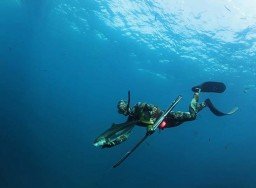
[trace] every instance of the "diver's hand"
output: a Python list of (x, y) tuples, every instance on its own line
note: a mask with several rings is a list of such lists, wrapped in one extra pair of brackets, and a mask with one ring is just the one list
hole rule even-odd
[(148, 125), (147, 128), (147, 135), (149, 135), (153, 134), (155, 130), (154, 131), (153, 125)]
[(152, 135), (155, 131), (154, 130), (150, 130), (149, 132), (148, 130), (146, 134), (148, 135)]

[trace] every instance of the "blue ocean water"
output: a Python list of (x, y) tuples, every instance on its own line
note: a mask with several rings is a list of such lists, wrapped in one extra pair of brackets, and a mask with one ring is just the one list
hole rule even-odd
[[(70, 187), (74, 188), (127, 187), (255, 187), (256, 183), (255, 139), (256, 133), (255, 103), (256, 83), (256, 1), (251, 0), (197, 1), (157, 0), (149, 1), (125, 0), (3, 0), (0, 3), (0, 182), (0, 188), (43, 188)], [(180, 94), (184, 97), (175, 109), (186, 111), (192, 96), (191, 87), (208, 80), (224, 82), (228, 87), (224, 94), (201, 94), (201, 101), (209, 97), (219, 109), (226, 111), (237, 105), (240, 110), (232, 116), (216, 117), (207, 109), (199, 113), (197, 120), (153, 135), (121, 166), (115, 169), (110, 167), (145, 134), (145, 129), (137, 126), (128, 141), (114, 148), (101, 150), (92, 145), (94, 139), (114, 122), (119, 123), (125, 121), (125, 117), (120, 116), (116, 109), (117, 101), (122, 98), (127, 99), (127, 91), (131, 90), (131, 104), (141, 101), (155, 104), (164, 109)]]

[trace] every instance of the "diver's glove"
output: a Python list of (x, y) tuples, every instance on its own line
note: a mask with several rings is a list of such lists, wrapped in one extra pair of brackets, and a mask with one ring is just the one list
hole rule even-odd
[(153, 134), (155, 130), (153, 129), (153, 125), (148, 125), (147, 128), (147, 133), (145, 134), (149, 135)]
[(153, 130), (151, 131), (147, 131), (146, 135), (147, 133), (147, 135), (151, 135), (156, 131)]

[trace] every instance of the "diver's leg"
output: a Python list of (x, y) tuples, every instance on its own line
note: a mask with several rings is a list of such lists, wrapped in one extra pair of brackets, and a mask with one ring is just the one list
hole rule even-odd
[(196, 114), (195, 113), (187, 112), (178, 111), (176, 112), (171, 112), (168, 118), (173, 120), (173, 121), (181, 123), (182, 122), (194, 120), (196, 118)]
[(187, 112), (178, 111), (176, 112), (172, 112), (168, 114), (167, 119), (169, 119), (171, 121), (177, 122), (181, 123), (182, 122), (195, 120), (198, 112), (200, 111), (206, 106), (204, 102), (200, 104), (193, 98), (191, 102), (189, 107), (189, 111)]
[(198, 89), (198, 91), (197, 89), (195, 93), (194, 91), (193, 97), (190, 103), (189, 109), (189, 113), (191, 114), (192, 119), (196, 119), (196, 117), (197, 113), (203, 109), (205, 106), (206, 108), (206, 104), (205, 102), (199, 103), (198, 100), (199, 102), (199, 97), (200, 89)]
[(197, 113), (203, 109), (206, 105), (205, 102), (204, 102), (200, 104), (198, 103), (200, 90), (196, 90), (198, 91), (194, 93), (193, 97), (189, 106), (189, 111), (187, 112), (178, 111), (176, 112), (170, 112), (165, 119), (167, 124), (166, 128), (167, 127), (174, 127), (179, 125), (183, 123), (184, 122), (188, 121), (192, 121), (196, 119)]

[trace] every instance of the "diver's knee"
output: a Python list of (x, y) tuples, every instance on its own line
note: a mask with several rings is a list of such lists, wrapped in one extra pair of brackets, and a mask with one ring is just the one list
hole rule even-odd
[(197, 114), (193, 111), (189, 113), (190, 115), (189, 119), (191, 120), (195, 120), (197, 116)]
[(195, 115), (197, 114), (195, 114), (191, 116), (191, 120), (195, 120), (197, 116)]

